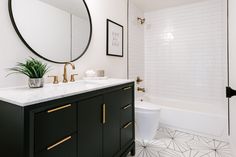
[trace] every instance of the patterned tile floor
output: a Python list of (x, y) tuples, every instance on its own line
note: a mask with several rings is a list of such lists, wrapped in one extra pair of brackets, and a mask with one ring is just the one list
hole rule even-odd
[(230, 148), (229, 143), (212, 139), (207, 138), (178, 131), (165, 128), (160, 128), (157, 132), (156, 136), (153, 141), (147, 142), (146, 142), (139, 140), (136, 141), (136, 156), (134, 157), (232, 157)]

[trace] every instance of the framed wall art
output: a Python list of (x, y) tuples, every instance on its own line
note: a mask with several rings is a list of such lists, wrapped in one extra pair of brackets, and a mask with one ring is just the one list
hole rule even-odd
[(115, 22), (108, 19), (107, 20), (107, 55), (112, 56), (123, 57), (123, 53), (124, 43), (123, 39), (124, 37), (123, 26)]

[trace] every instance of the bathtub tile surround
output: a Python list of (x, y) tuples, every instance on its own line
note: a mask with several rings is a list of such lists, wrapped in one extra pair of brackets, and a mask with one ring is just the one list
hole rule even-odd
[[(131, 0), (129, 16), (129, 65), (130, 79), (135, 75), (144, 74), (146, 93), (151, 97), (163, 100), (163, 105), (170, 106), (176, 105), (169, 102), (180, 102), (183, 107), (195, 111), (200, 109), (208, 113), (213, 113), (220, 114), (225, 116), (227, 111), (225, 106), (227, 103), (225, 97), (226, 73), (226, 4), (224, 0), (208, 0), (200, 1), (195, 3), (160, 9), (160, 10), (144, 12), (134, 4), (135, 0)], [(136, 17), (145, 17), (146, 20), (144, 25), (138, 24)], [(144, 69), (139, 67), (144, 65)], [(143, 42), (144, 48), (142, 46)]]
[(157, 132), (156, 136), (153, 140), (149, 142), (145, 142), (141, 140), (137, 140), (136, 143), (136, 157), (232, 157), (230, 148), (229, 143), (196, 135), (183, 132), (180, 131), (167, 128), (160, 128)]
[(203, 108), (209, 113), (214, 113), (213, 108), (218, 109), (220, 115), (226, 115), (227, 103), (225, 98), (226, 74), (226, 0), (205, 0), (200, 2), (185, 5), (181, 5), (145, 13), (146, 22), (144, 31), (145, 51), (145, 85), (149, 95), (157, 98), (161, 98), (166, 101), (165, 105), (175, 105), (167, 103), (169, 99), (178, 101), (182, 101), (182, 105), (186, 105), (190, 110), (195, 110), (195, 108)]
[[(144, 75), (144, 85), (146, 92), (143, 100), (162, 106), (161, 119), (161, 123), (163, 127), (171, 127), (185, 130), (215, 139), (226, 141), (228, 140), (227, 127), (227, 99), (225, 98), (226, 72), (226, 0), (205, 0), (192, 3), (183, 4), (150, 11), (143, 11), (143, 8), (139, 8), (135, 0), (130, 0), (129, 13), (129, 77), (133, 78), (137, 75)], [(137, 23), (137, 17), (144, 17), (146, 20), (143, 26)], [(196, 120), (198, 123), (191, 123)], [(139, 67), (144, 66), (144, 68)]]

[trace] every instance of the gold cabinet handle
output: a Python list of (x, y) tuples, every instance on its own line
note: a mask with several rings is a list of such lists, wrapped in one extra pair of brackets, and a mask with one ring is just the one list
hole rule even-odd
[(64, 106), (63, 106), (53, 109), (47, 111), (47, 113), (50, 113), (58, 111), (72, 106), (73, 105), (69, 104)]
[(132, 123), (133, 122), (130, 122), (123, 127), (125, 129), (129, 127)]
[(103, 117), (102, 115), (103, 119), (103, 122), (101, 123), (105, 124), (106, 122), (106, 104), (103, 104)]
[(125, 110), (133, 106), (131, 105), (133, 104), (130, 104), (128, 105), (124, 107), (123, 106), (123, 110)]
[(62, 140), (51, 146), (47, 147), (47, 150), (50, 150), (58, 146), (59, 145), (60, 145), (73, 138), (70, 136), (68, 137), (67, 137)]
[(127, 87), (122, 89), (125, 90), (123, 91), (131, 89), (131, 87)]

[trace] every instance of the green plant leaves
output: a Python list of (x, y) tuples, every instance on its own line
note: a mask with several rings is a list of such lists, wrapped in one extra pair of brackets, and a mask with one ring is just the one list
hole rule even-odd
[(19, 61), (15, 67), (8, 69), (13, 72), (11, 73), (10, 73), (6, 76), (17, 73), (23, 74), (29, 77), (30, 78), (43, 78), (43, 77), (49, 70), (49, 68), (47, 64), (42, 63), (42, 62), (31, 57), (30, 59), (27, 59), (25, 63), (20, 63)]

